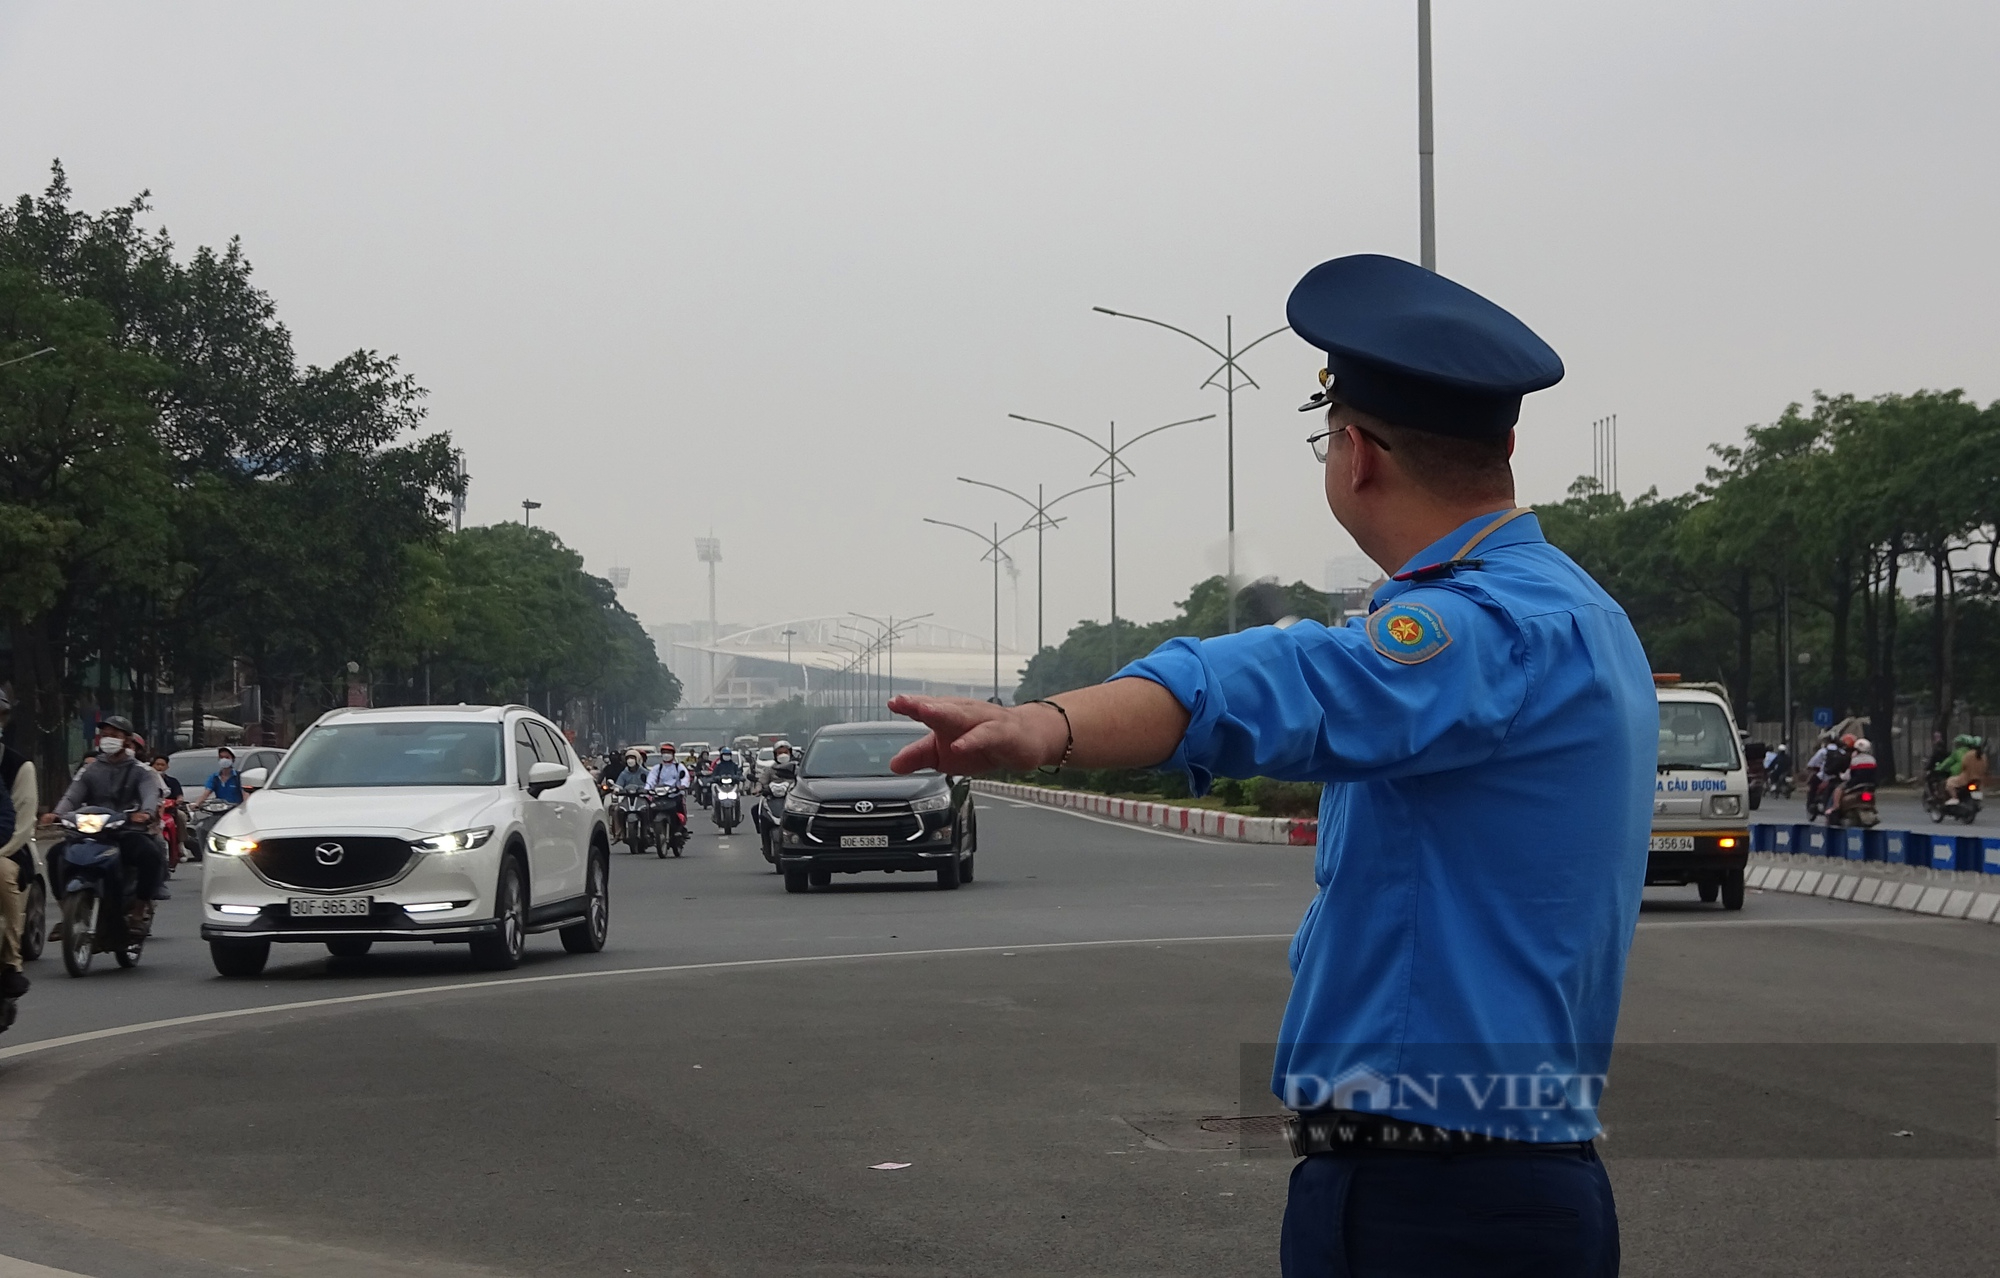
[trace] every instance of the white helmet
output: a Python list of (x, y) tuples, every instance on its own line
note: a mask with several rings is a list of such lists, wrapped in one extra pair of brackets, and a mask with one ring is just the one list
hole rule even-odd
[(1872, 753), (1872, 745), (1871, 741), (1865, 738), (1858, 738), (1853, 745), (1856, 752)]

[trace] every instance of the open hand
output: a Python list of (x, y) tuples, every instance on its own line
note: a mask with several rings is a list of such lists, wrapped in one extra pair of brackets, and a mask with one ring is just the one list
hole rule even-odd
[(930, 727), (931, 734), (903, 749), (889, 762), (892, 771), (901, 775), (928, 768), (956, 776), (1006, 770), (1023, 771), (1055, 762), (1061, 755), (1068, 735), (1061, 714), (1046, 706), (1006, 707), (975, 699), (900, 695), (890, 698), (888, 709)]

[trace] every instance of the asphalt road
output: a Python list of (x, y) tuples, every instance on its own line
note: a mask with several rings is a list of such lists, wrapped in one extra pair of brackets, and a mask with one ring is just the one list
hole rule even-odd
[[(518, 973), (479, 975), (450, 947), (337, 962), (311, 950), (279, 951), (263, 981), (215, 980), (193, 932), (192, 882), (171, 903), (140, 968), (69, 980), (44, 959), (22, 1021), (0, 1043), (0, 1253), (94, 1277), (272, 1274), (1270, 1274), (1289, 1159), (1246, 1156), (1221, 1118), (1239, 1113), (1245, 1045), (1270, 1040), (1286, 993), (1285, 940), (1311, 892), (1307, 850), (1213, 843), (984, 800), (979, 881), (954, 893), (876, 875), (789, 897), (747, 839), (699, 834), (684, 862), (618, 857), (611, 948), (585, 960), (540, 937)], [(1699, 905), (1689, 890), (1650, 893), (1629, 973), (1620, 1060), (1606, 1108), (1629, 1274), (1987, 1273), (2000, 1247), (1991, 1060), (1896, 1045), (1991, 1042), (2000, 1018), (2000, 928), (1757, 892), (1739, 915)], [(157, 1019), (390, 994), (122, 1034), (6, 1057), (22, 1044)], [(1986, 1140), (1968, 1139), (1910, 1078), (1928, 1068), (1937, 1092), (1973, 1088)]]

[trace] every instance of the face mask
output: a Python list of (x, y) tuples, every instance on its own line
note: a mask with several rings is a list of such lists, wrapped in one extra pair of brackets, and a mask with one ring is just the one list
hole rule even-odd
[(218, 771), (226, 773), (233, 769), (233, 760), (226, 758), (222, 758), (218, 760)]
[(110, 736), (103, 736), (98, 739), (97, 745), (100, 755), (108, 758), (116, 756), (124, 750), (125, 744), (121, 738)]

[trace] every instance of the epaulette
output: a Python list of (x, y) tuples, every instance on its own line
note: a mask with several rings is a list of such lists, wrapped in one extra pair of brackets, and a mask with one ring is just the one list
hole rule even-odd
[(1479, 570), (1483, 568), (1483, 559), (1455, 559), (1416, 568), (1394, 575), (1391, 580), (1398, 582), (1428, 582), (1455, 575), (1458, 570)]

